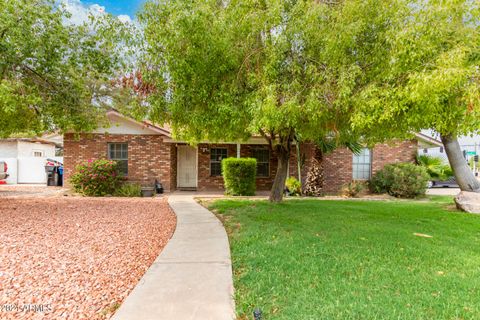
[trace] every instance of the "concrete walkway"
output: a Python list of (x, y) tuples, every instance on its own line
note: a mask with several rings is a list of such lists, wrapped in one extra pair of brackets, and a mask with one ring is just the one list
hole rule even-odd
[(193, 319), (230, 320), (234, 319), (233, 284), (229, 245), (227, 235), (223, 226), (217, 218), (209, 211), (194, 201), (192, 195), (184, 195), (180, 194), (171, 195), (168, 202), (177, 215), (177, 228), (172, 238), (162, 252), (118, 310), (112, 319), (117, 320), (154, 320), (169, 319), (182, 320)]

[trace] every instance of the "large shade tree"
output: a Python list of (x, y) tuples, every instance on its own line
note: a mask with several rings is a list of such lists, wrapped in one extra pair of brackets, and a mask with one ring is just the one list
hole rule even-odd
[(402, 8), (396, 15), (395, 23), (402, 28), (392, 28), (383, 46), (387, 49), (384, 59), (387, 63), (377, 82), (373, 82), (356, 95), (357, 105), (354, 125), (369, 130), (371, 139), (382, 139), (405, 136), (408, 132), (423, 129), (432, 129), (439, 133), (452, 168), (461, 190), (480, 192), (480, 184), (470, 170), (462, 154), (457, 137), (480, 132), (480, 4), (477, 0), (442, 1), (437, 0), (427, 1), (403, 1)]
[(115, 18), (106, 14), (92, 15), (90, 20), (80, 25), (71, 23), (70, 15), (58, 0), (0, 0), (0, 136), (5, 137), (13, 134), (36, 133), (52, 130), (66, 130), (87, 131), (95, 128), (109, 104), (113, 93), (111, 79), (117, 76), (125, 66), (126, 59), (129, 55), (131, 27)]
[(154, 121), (171, 123), (176, 137), (192, 142), (203, 141), (231, 141), (245, 139), (253, 135), (263, 135), (278, 159), (278, 167), (270, 197), (272, 201), (281, 201), (287, 172), (287, 164), (294, 139), (314, 142), (334, 138), (339, 146), (345, 139), (355, 139), (358, 133), (351, 130), (350, 121), (353, 110), (352, 95), (375, 79), (383, 66), (385, 50), (381, 42), (388, 28), (390, 18), (396, 10), (395, 1), (387, 1), (389, 6), (378, 6), (378, 1), (346, 1), (342, 4), (330, 1), (259, 1), (255, 0), (239, 1), (191, 1), (172, 0), (148, 2), (140, 16), (147, 44), (142, 76), (156, 88), (148, 100), (148, 116)]

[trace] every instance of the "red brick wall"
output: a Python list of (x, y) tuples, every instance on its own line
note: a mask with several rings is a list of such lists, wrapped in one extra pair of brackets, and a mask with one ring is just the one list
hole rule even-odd
[(210, 167), (210, 148), (227, 148), (227, 157), (236, 157), (236, 145), (232, 144), (199, 144), (198, 147), (198, 190), (206, 190), (219, 191), (224, 190), (223, 183), (223, 176), (211, 176)]
[[(78, 163), (91, 159), (107, 158), (108, 142), (123, 142), (128, 143), (129, 162), (129, 171), (128, 180), (146, 185), (153, 185), (154, 180), (158, 179), (163, 184), (166, 191), (175, 190), (177, 182), (177, 151), (176, 144), (163, 142), (164, 137), (159, 135), (121, 135), (81, 134), (78, 140), (73, 134), (65, 134), (64, 139), (64, 154), (65, 176), (68, 185), (68, 178)], [(352, 181), (352, 154), (347, 148), (340, 148), (325, 156), (324, 164), (325, 168), (325, 185), (324, 190), (326, 194), (334, 194), (339, 192), (342, 186)], [(372, 173), (378, 172), (387, 163), (414, 161), (417, 150), (417, 144), (415, 140), (376, 145), (373, 149), (372, 156)], [(223, 190), (223, 177), (210, 175), (210, 149), (214, 147), (227, 148), (228, 157), (237, 157), (237, 146), (233, 144), (199, 144), (198, 149), (198, 190)], [(274, 153), (270, 151), (270, 177), (257, 177), (257, 190), (270, 190), (277, 168), (277, 161)], [(311, 144), (305, 143), (300, 146), (300, 151), (302, 163), (302, 177), (305, 181), (315, 147)], [(289, 163), (289, 175), (297, 178), (296, 150), (294, 146)], [(258, 145), (241, 145), (241, 157), (252, 157), (252, 149), (266, 146)]]
[(162, 183), (166, 191), (168, 191), (175, 187), (172, 181), (173, 176), (176, 180), (176, 162), (174, 162), (176, 157), (176, 150), (172, 150), (175, 146), (163, 141), (164, 137), (159, 135), (116, 135), (94, 134), (81, 134), (78, 138), (73, 134), (64, 134), (64, 169), (65, 179), (68, 185), (68, 179), (77, 164), (92, 159), (107, 158), (108, 147), (107, 143), (128, 143), (128, 180), (148, 186), (153, 186), (154, 180), (157, 179)]
[[(278, 165), (275, 153), (270, 150), (270, 173), (268, 177), (256, 177), (256, 184), (257, 190), (263, 191), (266, 190), (270, 190), (272, 186), (274, 178), (275, 177)], [(252, 149), (259, 148), (269, 148), (265, 145), (241, 145), (241, 157), (253, 157)]]
[[(302, 183), (304, 183), (309, 169), (311, 165), (311, 159), (313, 158), (315, 149), (313, 143), (302, 143), (300, 146), (301, 171)], [(297, 153), (296, 146), (293, 146), (291, 155), (289, 161), (289, 172), (288, 176), (294, 177), (298, 179), (298, 172)]]
[(352, 181), (353, 172), (353, 155), (351, 151), (346, 148), (340, 148), (335, 150), (331, 153), (325, 155), (324, 164), (325, 171), (324, 188), (324, 192), (327, 194), (333, 194), (337, 193), (341, 190), (342, 186)]
[(418, 146), (418, 141), (414, 140), (407, 140), (405, 141), (394, 141), (389, 143), (383, 144), (377, 144), (373, 150), (372, 161), (372, 174), (374, 174), (378, 171), (382, 169), (385, 165), (389, 163), (406, 162), (414, 162), (417, 154)]
[[(325, 185), (324, 189), (326, 194), (335, 194), (340, 192), (342, 186), (352, 181), (353, 174), (352, 169), (353, 156), (351, 152), (345, 148), (334, 150), (334, 152), (325, 156)], [(389, 143), (375, 145), (372, 151), (372, 175), (383, 168), (386, 164), (402, 162), (414, 162), (417, 151), (417, 140), (410, 140), (408, 141), (393, 141)]]
[(171, 167), (170, 186), (170, 190), (172, 191), (176, 189), (177, 187), (177, 149), (175, 145), (174, 144), (170, 144), (170, 159)]
[[(223, 177), (219, 176), (211, 176), (210, 169), (210, 148), (227, 148), (227, 157), (237, 157), (237, 144), (201, 144), (198, 147), (198, 190), (211, 190), (224, 191), (224, 184)], [(270, 190), (276, 171), (277, 165), (275, 157), (271, 151), (270, 156), (270, 177), (258, 177), (256, 180), (257, 190)], [(266, 147), (261, 145), (241, 145), (240, 153), (241, 157), (252, 157), (252, 149)]]
[[(347, 148), (340, 148), (329, 154), (325, 155), (324, 160), (324, 192), (327, 194), (337, 193), (343, 185), (352, 181), (352, 154)], [(300, 147), (301, 171), (302, 183), (305, 183), (307, 175), (311, 165), (311, 159), (314, 157), (315, 147), (312, 143), (303, 143)], [(298, 178), (298, 167), (297, 162), (296, 149), (294, 149), (290, 158), (289, 169), (289, 175)]]
[[(352, 152), (345, 148), (340, 148), (329, 154), (325, 155), (324, 161), (325, 175), (324, 192), (327, 194), (335, 194), (339, 193), (343, 185), (350, 183), (353, 179), (353, 156)], [(416, 156), (418, 145), (416, 140), (409, 140), (407, 141), (393, 141), (389, 143), (375, 145), (372, 152), (372, 175), (389, 163), (406, 162), (414, 162)], [(305, 181), (310, 164), (310, 160), (314, 154), (314, 145), (306, 143), (301, 145), (300, 151), (302, 162), (302, 180)], [(297, 171), (296, 155), (294, 150), (290, 159), (290, 166), (289, 175), (297, 178)]]

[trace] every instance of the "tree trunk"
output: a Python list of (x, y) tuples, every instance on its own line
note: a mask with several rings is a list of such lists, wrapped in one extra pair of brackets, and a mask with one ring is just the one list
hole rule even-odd
[(288, 162), (290, 155), (290, 147), (277, 146), (275, 149), (277, 155), (278, 163), (277, 171), (274, 180), (269, 198), (270, 202), (280, 202), (282, 201), (285, 188), (285, 182), (287, 177), (288, 169)]
[(307, 174), (307, 177), (305, 182), (304, 193), (309, 196), (321, 196), (322, 194), (324, 183), (324, 173), (323, 154), (321, 150), (317, 147), (315, 147), (315, 153), (311, 165)]
[(447, 156), (448, 156), (449, 162), (453, 170), (457, 183), (462, 191), (475, 192), (480, 192), (480, 184), (472, 172), (465, 159), (462, 152), (457, 138), (449, 135), (442, 135), (441, 139), (444, 145)]

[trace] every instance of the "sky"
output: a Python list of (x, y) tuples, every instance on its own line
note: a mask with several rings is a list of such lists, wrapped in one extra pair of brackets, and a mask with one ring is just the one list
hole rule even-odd
[(122, 21), (131, 21), (135, 19), (135, 15), (141, 8), (143, 4), (146, 0), (59, 0), (73, 16), (68, 20), (77, 24), (87, 21), (90, 14), (101, 14), (105, 12), (115, 15)]
[(89, 6), (97, 4), (105, 8), (106, 11), (112, 14), (117, 15), (128, 15), (133, 19), (136, 13), (141, 7), (141, 5), (146, 1), (142, 0), (80, 0), (84, 5)]

